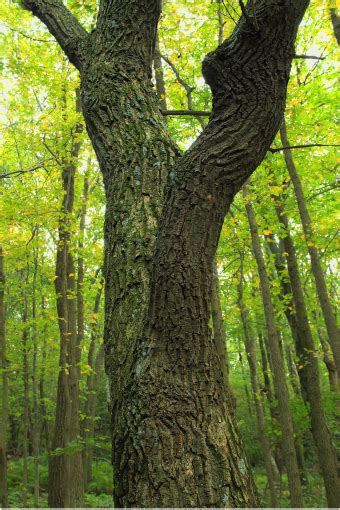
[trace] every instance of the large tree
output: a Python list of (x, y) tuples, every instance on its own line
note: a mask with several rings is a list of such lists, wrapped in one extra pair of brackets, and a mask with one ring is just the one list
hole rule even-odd
[[(103, 174), (107, 202), (105, 228), (106, 325), (105, 336), (106, 369), (110, 379), (116, 506), (187, 506), (256, 506), (256, 497), (249, 471), (233, 420), (217, 350), (209, 330), (212, 266), (223, 220), (236, 193), (263, 159), (282, 121), (296, 33), (309, 0), (253, 0), (242, 6), (243, 13), (230, 37), (203, 61), (203, 74), (213, 93), (213, 110), (208, 124), (189, 150), (181, 155), (170, 137), (151, 80), (154, 48), (161, 0), (101, 0), (95, 29), (89, 34), (60, 0), (22, 0), (25, 7), (42, 20), (80, 73), (83, 115)], [(60, 499), (50, 502), (50, 506), (64, 506), (62, 491), (57, 489)]]

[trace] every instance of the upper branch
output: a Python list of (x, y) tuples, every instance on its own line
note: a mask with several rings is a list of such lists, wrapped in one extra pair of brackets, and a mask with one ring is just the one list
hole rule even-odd
[(309, 0), (248, 0), (247, 6), (243, 6), (243, 13), (231, 36), (214, 51), (207, 55), (203, 63), (203, 74), (206, 81), (210, 86), (213, 94), (213, 107), (209, 123), (189, 151), (189, 159), (200, 161), (201, 169), (208, 167), (210, 177), (215, 171), (215, 180), (234, 183), (236, 191), (261, 162), (269, 148), (282, 121), (285, 105), (286, 93), (294, 50), (296, 34)]
[(37, 16), (46, 26), (50, 32), (55, 38), (63, 50), (70, 61), (77, 69), (81, 70), (85, 55), (84, 44), (87, 38), (88, 34), (76, 18), (66, 7), (61, 0), (22, 0), (23, 7), (31, 11), (33, 15)]

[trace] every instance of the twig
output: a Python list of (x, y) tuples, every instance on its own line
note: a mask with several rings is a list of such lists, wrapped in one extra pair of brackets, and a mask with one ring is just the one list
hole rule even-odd
[(10, 178), (11, 176), (24, 174), (27, 173), (33, 172), (41, 168), (44, 168), (44, 164), (52, 160), (45, 160), (38, 165), (29, 169), (25, 170), (22, 169), (10, 172), (4, 174), (0, 174), (0, 178)]
[(326, 58), (326, 57), (310, 55), (300, 55), (294, 54), (293, 57), (295, 59), (310, 59), (321, 60), (325, 60)]

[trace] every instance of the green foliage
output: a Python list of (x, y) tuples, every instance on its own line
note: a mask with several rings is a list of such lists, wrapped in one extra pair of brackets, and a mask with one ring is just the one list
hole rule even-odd
[(93, 478), (88, 485), (88, 493), (94, 494), (98, 496), (103, 495), (112, 495), (113, 488), (112, 483), (112, 467), (110, 462), (100, 461), (94, 461), (92, 466)]

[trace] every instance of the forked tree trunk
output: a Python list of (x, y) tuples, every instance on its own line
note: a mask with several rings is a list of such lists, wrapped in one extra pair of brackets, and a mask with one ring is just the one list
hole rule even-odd
[[(181, 157), (171, 140), (150, 81), (156, 33), (161, 4), (159, 0), (108, 0), (100, 3), (96, 28), (89, 35), (63, 4), (40, 0), (24, 0), (24, 5), (43, 20), (80, 73), (84, 118), (103, 174), (107, 201), (105, 228), (105, 275), (106, 279), (105, 330), (106, 367), (110, 382), (115, 482), (115, 502), (117, 506), (256, 506), (257, 501), (247, 463), (233, 422), (215, 345), (209, 331), (212, 265), (224, 217), (237, 191), (263, 159), (282, 120), (295, 38), (299, 24), (309, 0), (261, 0), (248, 7), (230, 38), (206, 58), (203, 66), (205, 79), (213, 91), (213, 112), (209, 123), (191, 148)], [(163, 189), (168, 176), (168, 186), (163, 200)]]
[(318, 360), (316, 355), (314, 343), (309, 323), (299, 272), (295, 248), (290, 233), (288, 221), (283, 205), (276, 203), (276, 210), (278, 219), (285, 229), (285, 234), (283, 242), (296, 314), (299, 342), (296, 346), (297, 353), (299, 360), (301, 379), (301, 384), (309, 404), (309, 411), (312, 427), (312, 432), (325, 485), (327, 500), (329, 507), (334, 508), (338, 506), (340, 501), (340, 485), (338, 475), (338, 465), (335, 451), (324, 412), (321, 393)]
[(8, 383), (6, 347), (6, 331), (5, 326), (6, 322), (5, 301), (5, 281), (4, 258), (3, 248), (0, 245), (0, 357), (1, 383), (0, 406), (0, 506), (5, 509), (8, 505), (7, 469), (7, 437), (8, 415)]
[[(288, 149), (284, 151), (285, 162), (294, 188), (304, 234), (311, 262), (311, 266), (315, 282), (317, 292), (320, 304), (328, 334), (329, 340), (333, 353), (338, 375), (340, 372), (340, 334), (336, 322), (334, 312), (332, 308), (321, 263), (318, 249), (315, 244), (313, 228), (300, 179), (296, 169), (291, 150)], [(281, 140), (284, 147), (288, 147), (289, 144), (285, 122), (283, 122), (280, 131)]]
[(285, 374), (284, 370), (283, 357), (280, 350), (279, 341), (279, 337), (275, 321), (275, 315), (270, 293), (270, 285), (260, 241), (256, 219), (254, 210), (249, 200), (246, 188), (244, 188), (244, 194), (246, 201), (246, 208), (251, 234), (253, 250), (258, 269), (268, 336), (273, 371), (275, 392), (277, 396), (280, 422), (283, 444), (283, 452), (288, 478), (291, 506), (294, 507), (303, 507), (303, 500), (297, 458), (295, 448), (293, 423), (291, 413), (289, 406), (289, 397)]

